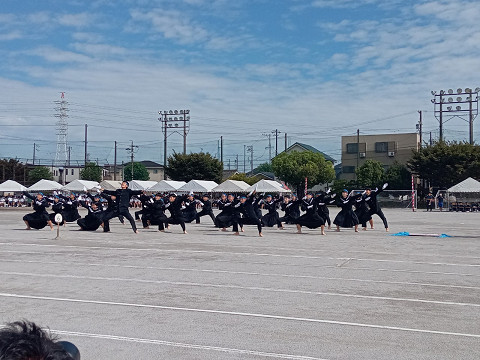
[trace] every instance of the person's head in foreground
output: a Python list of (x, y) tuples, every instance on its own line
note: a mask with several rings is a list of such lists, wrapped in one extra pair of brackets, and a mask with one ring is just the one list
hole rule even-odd
[(0, 329), (0, 360), (80, 360), (80, 354), (76, 346), (68, 342), (60, 341), (48, 331), (42, 329), (32, 322), (21, 321), (10, 323)]
[(123, 189), (127, 189), (129, 186), (129, 185), (128, 181), (123, 181), (121, 184), (121, 188)]

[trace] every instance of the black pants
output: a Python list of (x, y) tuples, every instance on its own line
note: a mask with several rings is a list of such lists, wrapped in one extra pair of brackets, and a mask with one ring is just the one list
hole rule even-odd
[(121, 216), (127, 219), (130, 223), (133, 231), (136, 232), (137, 228), (135, 222), (128, 209), (119, 209), (119, 211), (117, 212), (113, 212), (109, 214), (104, 217), (104, 232), (106, 232), (110, 231), (109, 224), (109, 220), (114, 217), (120, 217)]
[(214, 210), (206, 211), (202, 209), (201, 211), (196, 214), (196, 223), (199, 224), (200, 222), (200, 217), (208, 215), (212, 220), (215, 225), (215, 217), (213, 211)]
[(379, 216), (383, 222), (384, 225), (387, 230), (388, 226), (387, 220), (382, 210), (380, 209), (376, 209), (378, 210), (370, 210), (370, 211), (369, 215), (371, 216), (375, 214)]
[(185, 222), (184, 218), (182, 217), (173, 217), (173, 216), (171, 217), (166, 219), (165, 223), (168, 224), (179, 224), (184, 232), (186, 231)]
[(239, 224), (242, 229), (244, 225), (256, 225), (259, 233), (262, 233), (262, 225), (261, 220), (257, 219), (259, 218), (244, 217), (244, 218), (239, 219)]

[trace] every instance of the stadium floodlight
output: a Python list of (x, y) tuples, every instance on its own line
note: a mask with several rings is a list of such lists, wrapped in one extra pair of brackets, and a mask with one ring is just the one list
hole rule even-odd
[(448, 102), (453, 102), (453, 98), (451, 97), (449, 97), (448, 100)]
[(431, 91), (431, 93), (433, 96), (436, 95), (436, 91)]
[(457, 89), (457, 94), (461, 94), (462, 93), (462, 89), (460, 88)]
[(443, 95), (445, 94), (445, 91), (444, 90), (440, 90), (440, 94)]
[(475, 89), (475, 93), (478, 93), (480, 91), (480, 87), (478, 87)]
[(459, 111), (461, 110), (461, 106), (456, 106), (456, 110)]
[(453, 89), (448, 89), (448, 94), (453, 94)]
[(452, 109), (451, 105), (450, 107), (449, 105), (447, 108), (448, 111), (451, 111)]
[(461, 102), (462, 101), (462, 97), (458, 97), (456, 98), (457, 102)]

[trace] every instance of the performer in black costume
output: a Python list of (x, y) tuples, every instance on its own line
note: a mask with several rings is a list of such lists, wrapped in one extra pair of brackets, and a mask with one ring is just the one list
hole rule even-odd
[(272, 227), (276, 224), (278, 229), (284, 229), (280, 219), (277, 209), (278, 205), (283, 199), (279, 198), (280, 199), (273, 199), (272, 195), (267, 195), (264, 199), (263, 203), (265, 211), (266, 209), (268, 213), (262, 216), (262, 220), (263, 226), (268, 227)]
[(184, 207), (182, 210), (184, 218), (185, 223), (190, 223), (195, 220), (196, 220), (197, 214), (196, 208), (197, 204), (197, 200), (194, 197), (193, 193), (192, 193), (187, 196), (187, 197), (184, 202)]
[(148, 206), (148, 210), (147, 210), (149, 214), (148, 219), (148, 223), (151, 225), (158, 225), (158, 230), (164, 232), (164, 228), (165, 228), (164, 224), (169, 220), (165, 214), (165, 203), (160, 193), (157, 193), (154, 198), (153, 202), (149, 202)]
[(209, 195), (205, 194), (199, 202), (199, 203), (202, 207), (202, 210), (196, 214), (196, 223), (199, 224), (200, 222), (200, 218), (207, 215), (211, 218), (214, 224), (215, 224), (215, 217), (212, 208), (212, 204), (209, 198)]
[(240, 200), (241, 205), (240, 209), (241, 217), (239, 220), (239, 225), (243, 233), (243, 225), (256, 225), (259, 233), (259, 237), (263, 237), (262, 230), (262, 221), (258, 218), (254, 208), (253, 203), (256, 199), (254, 191), (247, 196), (247, 197), (241, 195)]
[(307, 228), (314, 229), (320, 227), (321, 229), (321, 235), (325, 235), (325, 220), (318, 213), (318, 200), (314, 199), (312, 193), (307, 193), (306, 197), (302, 200), (302, 207), (305, 211), (305, 214), (296, 219), (297, 233), (302, 233), (301, 226), (306, 226)]
[(147, 212), (148, 205), (147, 205), (152, 199), (152, 197), (148, 195), (144, 194), (140, 194), (139, 198), (141, 205), (141, 210), (135, 212), (134, 214), (135, 220), (140, 220), (140, 215), (146, 214), (148, 211)]
[(222, 211), (216, 216), (215, 223), (216, 227), (221, 228), (223, 232), (229, 227), (235, 224), (235, 209), (234, 207), (236, 203), (235, 198), (233, 194), (228, 194), (226, 202), (219, 202), (219, 207)]
[(23, 194), (28, 198), (32, 200), (32, 205), (34, 212), (26, 215), (22, 218), (26, 225), (26, 230), (30, 230), (31, 228), (40, 229), (44, 228), (48, 224), (52, 231), (54, 227), (52, 222), (49, 218), (46, 208), (50, 206), (49, 201), (42, 193), (38, 193), (36, 197), (32, 195), (25, 191)]
[(284, 211), (284, 216), (279, 218), (282, 223), (289, 224), (296, 224), (296, 219), (300, 218), (300, 211), (299, 207), (302, 201), (301, 199), (297, 199), (293, 200), (289, 195), (285, 195), (281, 204), (281, 210)]
[(334, 199), (336, 194), (334, 194), (330, 195), (330, 189), (329, 189), (325, 192), (318, 193), (316, 199), (318, 203), (318, 207), (317, 210), (320, 217), (325, 220), (328, 225), (328, 229), (331, 229), (331, 220), (329, 214), (329, 210), (327, 205), (332, 204), (336, 201)]
[(364, 195), (360, 197), (357, 197), (354, 205), (355, 207), (355, 214), (357, 215), (359, 222), (362, 226), (362, 230), (366, 231), (367, 229), (367, 222), (369, 222), (372, 218), (370, 214), (369, 213), (369, 209), (365, 201)]
[(80, 205), (88, 210), (88, 214), (83, 218), (77, 220), (77, 223), (83, 231), (94, 231), (98, 229), (102, 225), (104, 212), (100, 203), (96, 202), (91, 203), (91, 205), (84, 201), (79, 201)]
[(350, 228), (353, 227), (355, 228), (355, 232), (358, 232), (358, 227), (359, 221), (357, 216), (353, 210), (353, 206), (357, 198), (361, 196), (361, 194), (354, 196), (349, 196), (348, 190), (344, 189), (340, 197), (337, 202), (337, 206), (342, 208), (335, 218), (334, 223), (337, 227), (336, 232), (340, 231), (340, 227)]
[(58, 214), (62, 215), (62, 221), (60, 222), (60, 226), (63, 226), (65, 223), (63, 211), (64, 209), (63, 200), (62, 202), (58, 195), (56, 195), (50, 200), (52, 203), (52, 207), (53, 213), (49, 213), (49, 218), (52, 223), (56, 223), (55, 218), (56, 215)]
[(180, 197), (173, 193), (169, 195), (168, 200), (165, 204), (165, 209), (168, 209), (171, 215), (165, 222), (167, 224), (179, 224), (182, 229), (184, 234), (187, 234), (185, 224), (185, 219), (182, 210), (182, 203), (186, 200), (188, 196), (184, 195)]
[(118, 214), (118, 205), (117, 200), (115, 195), (109, 195), (103, 192), (99, 195), (107, 201), (107, 207), (103, 215), (104, 219), (104, 232), (109, 232), (110, 230), (109, 224), (109, 220), (115, 217), (118, 217), (121, 223), (124, 224), (123, 216)]
[(110, 195), (115, 195), (117, 202), (117, 214), (110, 214), (109, 216), (104, 218), (104, 221), (109, 221), (113, 217), (121, 215), (126, 218), (130, 222), (132, 229), (135, 233), (139, 233), (136, 227), (135, 221), (129, 211), (130, 201), (131, 197), (135, 195), (139, 195), (143, 192), (140, 190), (132, 190), (128, 188), (129, 184), (127, 181), (122, 181), (121, 188), (113, 191), (109, 190), (103, 190), (104, 193)]
[(69, 197), (67, 197), (61, 194), (57, 194), (63, 201), (63, 217), (65, 222), (72, 222), (77, 220), (81, 218), (81, 217), (78, 211), (79, 202), (78, 201), (75, 194), (71, 193)]
[[(377, 199), (378, 194), (388, 187), (388, 183), (385, 183), (381, 189), (376, 188), (373, 192), (371, 189), (366, 189), (364, 196), (366, 203), (370, 209), (369, 214), (371, 216), (375, 214), (379, 216), (382, 220), (387, 233), (389, 230), (387, 220), (382, 210), (381, 209)], [(370, 225), (373, 230), (373, 220), (370, 220)]]

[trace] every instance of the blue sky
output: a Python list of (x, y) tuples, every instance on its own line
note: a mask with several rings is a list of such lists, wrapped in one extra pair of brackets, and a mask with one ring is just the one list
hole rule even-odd
[[(299, 141), (309, 144), (340, 160), (342, 135), (354, 135), (358, 127), (362, 134), (394, 132), (415, 132), (419, 109), (423, 111), (426, 136), (438, 137), (438, 122), (434, 117), (431, 90), (480, 86), (478, 73), (480, 49), (480, 1), (318, 0), (91, 0), (26, 0), (18, 1), (2, 0), (0, 11), (0, 157), (33, 158), (33, 143), (40, 144), (36, 157), (47, 160), (56, 157), (55, 103), (63, 90), (69, 105), (69, 143), (72, 148), (72, 160), (83, 160), (83, 125), (89, 124), (89, 158), (113, 164), (113, 143), (119, 141), (118, 160), (128, 161), (127, 148), (131, 139), (139, 148), (135, 159), (163, 162), (163, 137), (158, 119), (158, 110), (191, 109), (191, 124), (187, 152), (205, 151), (217, 156), (220, 136), (224, 138), (224, 162), (233, 165), (237, 155), (242, 169), (244, 145), (253, 146), (255, 165), (269, 160), (268, 133), (275, 129), (280, 130), (279, 151), (283, 150), (285, 132), (289, 144)], [(444, 124), (446, 139), (468, 140), (468, 124), (460, 119), (453, 119)], [(183, 150), (181, 135), (174, 134), (169, 137), (169, 152)], [(478, 143), (480, 131), (474, 131)]]

